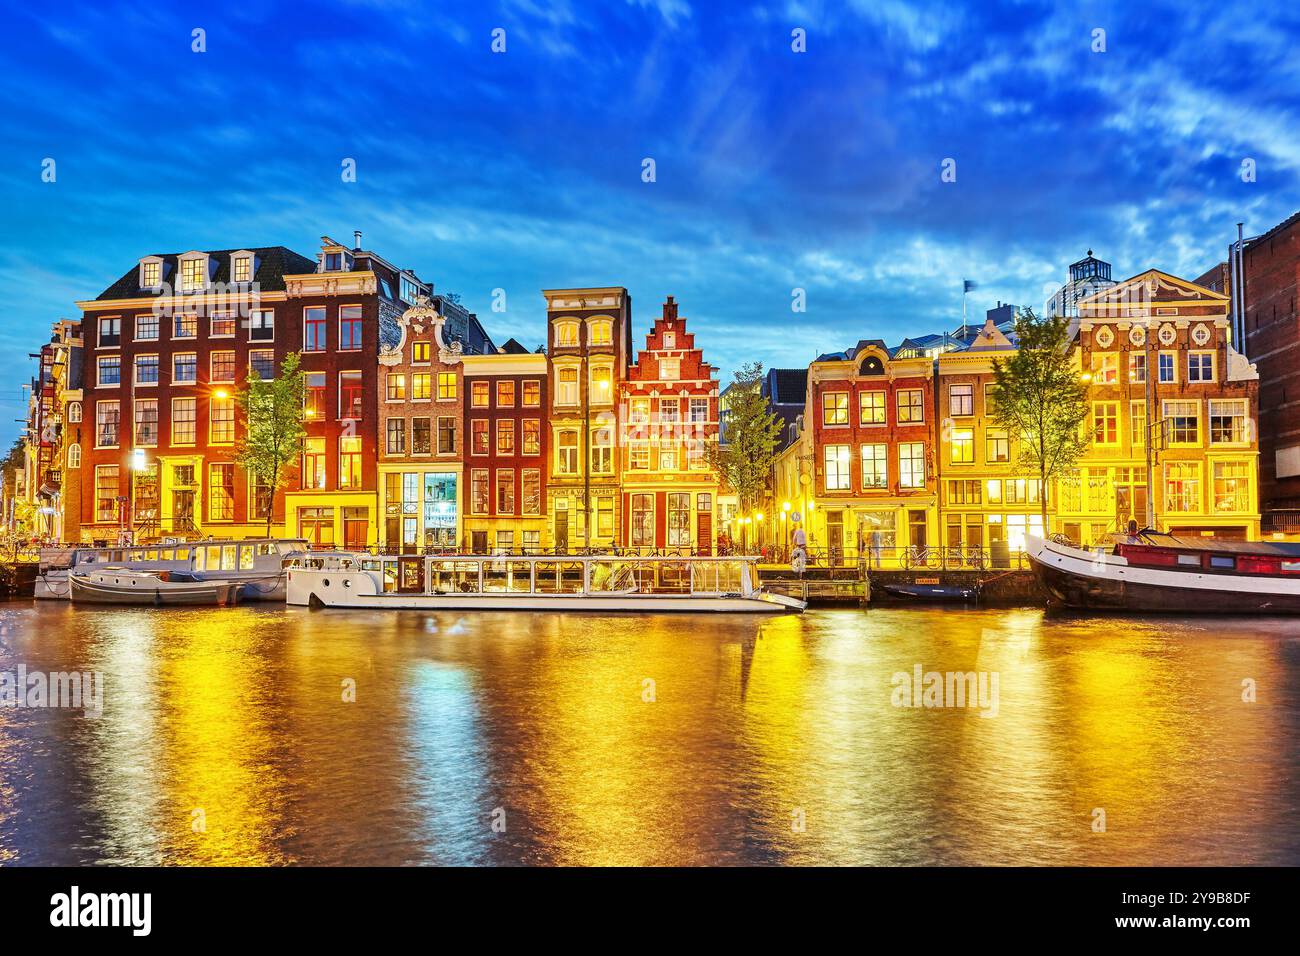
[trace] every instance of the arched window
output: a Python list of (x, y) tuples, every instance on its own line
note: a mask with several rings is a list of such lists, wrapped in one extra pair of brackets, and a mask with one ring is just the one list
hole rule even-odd
[(589, 322), (588, 335), (588, 344), (596, 346), (612, 344), (612, 321), (608, 319), (594, 319)]
[(578, 345), (578, 323), (574, 321), (556, 322), (555, 329), (555, 345), (559, 347), (572, 347)]
[(75, 443), (69, 445), (66, 454), (67, 468), (72, 469), (79, 468), (81, 464), (81, 449), (79, 444)]
[(69, 423), (80, 423), (82, 420), (82, 406), (80, 402), (71, 402), (68, 407), (68, 419)]

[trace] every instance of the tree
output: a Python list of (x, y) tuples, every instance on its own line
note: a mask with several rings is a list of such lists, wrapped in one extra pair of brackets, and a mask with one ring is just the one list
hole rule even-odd
[(304, 375), (300, 367), (298, 353), (291, 353), (283, 359), (279, 377), (264, 381), (254, 372), (235, 396), (245, 416), (245, 431), (236, 448), (235, 460), (251, 478), (258, 477), (269, 489), (271, 503), (267, 513), (266, 536), (271, 537), (275, 493), (288, 482), (290, 465), (298, 458), (306, 431), (304, 425)]
[(1037, 317), (1030, 308), (1018, 313), (1015, 325), (1018, 351), (1011, 359), (994, 361), (993, 420), (1017, 443), (1019, 464), (1036, 472), (1040, 485), (1040, 501), (1044, 532), (1048, 532), (1048, 490), (1052, 478), (1073, 465), (1089, 446), (1083, 426), (1088, 413), (1087, 387), (1071, 363), (1068, 321), (1060, 316)]
[(726, 394), (725, 419), (725, 442), (708, 448), (709, 463), (737, 495), (742, 514), (759, 504), (775, 461), (775, 452), (783, 425), (779, 417), (772, 412), (762, 392), (763, 369), (761, 363), (748, 363), (734, 373), (734, 380)]

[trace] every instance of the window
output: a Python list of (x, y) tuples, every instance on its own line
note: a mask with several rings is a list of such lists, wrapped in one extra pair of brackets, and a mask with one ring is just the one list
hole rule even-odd
[(432, 378), (430, 373), (412, 373), (412, 400), (417, 401), (429, 401), (431, 396)]
[(233, 315), (229, 313), (213, 313), (210, 318), (210, 337), (233, 337), (236, 329), (236, 321)]
[(676, 443), (670, 444), (661, 444), (659, 454), (659, 470), (664, 471), (676, 471), (679, 467), (679, 449)]
[(173, 357), (173, 384), (177, 385), (184, 384), (195, 384), (197, 380), (197, 362), (195, 353), (176, 353)]
[(173, 322), (173, 339), (195, 338), (197, 336), (198, 322), (197, 315), (189, 314), (175, 316)]
[(405, 276), (401, 276), (400, 284), (401, 298), (409, 304), (415, 304), (421, 292), (421, 288), (416, 282)]
[(654, 543), (654, 512), (653, 508), (654, 496), (650, 494), (633, 494), (631, 498), (631, 544), (636, 547), (652, 547)]
[(995, 429), (991, 428), (986, 430), (986, 463), (1009, 463), (1009, 433), (1004, 429)]
[(97, 522), (108, 522), (116, 520), (118, 514), (119, 466), (115, 464), (95, 466), (95, 513)]
[(659, 421), (664, 424), (676, 424), (680, 423), (680, 402), (678, 398), (659, 399)]
[(576, 474), (578, 470), (578, 433), (574, 430), (563, 430), (558, 433), (557, 440), (557, 473), (568, 475)]
[(687, 493), (669, 493), (666, 500), (667, 510), (666, 544), (671, 547), (688, 547), (691, 543), (691, 495)]
[(66, 465), (68, 469), (75, 469), (80, 467), (82, 457), (80, 444), (74, 443), (68, 446), (66, 457)]
[(234, 282), (250, 282), (252, 273), (252, 258), (247, 256), (241, 256), (235, 258), (233, 262), (232, 277)]
[(881, 443), (875, 444), (865, 444), (861, 446), (862, 484), (863, 489), (882, 489), (887, 488), (888, 471), (887, 463), (888, 455), (888, 445)]
[(1173, 353), (1165, 352), (1161, 352), (1158, 356), (1158, 383), (1176, 383), (1176, 376), (1175, 357)]
[(140, 341), (156, 341), (159, 337), (160, 321), (158, 316), (153, 314), (140, 314), (135, 317), (135, 340)]
[(360, 350), (362, 346), (362, 305), (345, 305), (339, 307), (339, 351), (346, 351)]
[(512, 408), (515, 404), (515, 382), (507, 380), (503, 380), (496, 383), (496, 404), (498, 408)]
[(705, 398), (691, 398), (689, 401), (689, 408), (690, 422), (694, 424), (701, 424), (709, 421), (709, 399)]
[(706, 451), (706, 444), (704, 440), (694, 439), (685, 442), (687, 454), (687, 468), (693, 470), (707, 470), (708, 466)]
[(196, 398), (174, 398), (172, 402), (171, 437), (171, 445), (193, 445), (196, 440)]
[(1188, 383), (1207, 383), (1215, 381), (1214, 368), (1214, 352), (1207, 351), (1205, 352), (1189, 352), (1188, 357)]
[(412, 343), (412, 363), (429, 363), (431, 354), (430, 343), (426, 341)]
[(1093, 443), (1097, 445), (1114, 445), (1119, 443), (1118, 402), (1093, 402), (1092, 407)]
[(439, 416), (438, 421), (438, 435), (437, 454), (442, 455), (452, 455), (456, 453), (456, 419), (450, 416)]
[(578, 323), (570, 321), (555, 323), (554, 344), (558, 347), (574, 347), (578, 345)]
[(273, 501), (273, 491), (267, 480), (258, 475), (250, 475), (250, 518), (264, 520), (272, 515)]
[(344, 371), (339, 373), (339, 415), (340, 419), (360, 420), (363, 416), (363, 394), (362, 371)]
[(79, 402), (71, 402), (68, 406), (68, 419), (69, 423), (80, 423), (82, 420), (82, 404)]
[(612, 322), (608, 320), (593, 320), (589, 325), (589, 345), (598, 346), (607, 346), (612, 344)]
[(438, 372), (438, 401), (453, 401), (458, 397), (457, 378), (455, 372)]
[(511, 515), (515, 513), (515, 474), (513, 469), (498, 469), (496, 476), (496, 514)]
[(141, 273), (141, 284), (143, 288), (153, 288), (159, 285), (161, 281), (161, 262), (157, 261), (142, 262)]
[(158, 441), (158, 403), (156, 399), (136, 399), (134, 403), (135, 427), (134, 444), (138, 446), (156, 446)]
[(925, 466), (924, 443), (918, 442), (902, 443), (898, 446), (899, 452), (899, 483), (901, 488), (922, 488), (925, 484)]
[(680, 359), (676, 358), (661, 358), (659, 361), (659, 379), (666, 381), (674, 381), (680, 379)]
[(1133, 447), (1144, 447), (1146, 442), (1148, 425), (1147, 418), (1147, 410), (1145, 401), (1130, 401), (1130, 420), (1131, 440)]
[(485, 469), (472, 469), (471, 474), (469, 511), (473, 514), (487, 514), (489, 509), (489, 471)]
[(360, 436), (342, 436), (339, 440), (339, 490), (360, 489), (362, 482), (362, 440)]
[(541, 423), (539, 419), (525, 419), (522, 423), (522, 455), (540, 455), (540, 445)]
[(234, 519), (234, 465), (230, 463), (211, 463), (209, 467), (209, 487), (208, 491), (209, 509), (209, 519), (215, 521), (228, 521)]
[(105, 317), (99, 319), (98, 328), (98, 347), (119, 346), (121, 339), (121, 319), (117, 317)]
[(1250, 464), (1245, 461), (1221, 461), (1213, 463), (1213, 511), (1218, 512), (1246, 512), (1254, 510), (1251, 506), (1250, 485)]
[(97, 379), (99, 387), (108, 387), (120, 385), (121, 365), (121, 358), (117, 355), (110, 356), (100, 356), (97, 361), (98, 375)]
[(311, 437), (304, 439), (303, 452), (302, 486), (304, 490), (322, 490), (326, 488), (326, 477), (327, 471), (325, 439), (320, 437)]
[(471, 383), (471, 407), (478, 408), (485, 408), (489, 407), (490, 401), (490, 382), (479, 380)]
[(848, 407), (849, 397), (847, 392), (829, 392), (822, 395), (823, 426), (839, 426), (848, 424)]
[(386, 455), (404, 455), (406, 450), (406, 421), (402, 418), (389, 418), (387, 422), (386, 439)]
[(641, 441), (629, 443), (629, 467), (633, 470), (650, 470), (650, 447), (648, 442)]
[(573, 368), (563, 368), (558, 370), (558, 386), (556, 400), (557, 405), (569, 406), (578, 404), (578, 370)]
[(995, 391), (997, 387), (995, 383), (989, 383), (984, 386), (984, 412), (986, 416), (992, 417), (996, 415)]
[[(413, 455), (429, 455), (432, 450), (431, 419), (426, 417), (412, 418), (411, 429), (412, 433), (411, 442), (411, 450)], [(439, 418), (439, 425), (441, 430), (442, 423), (452, 420), (444, 418)], [(452, 435), (452, 449), (454, 452), (454, 429)], [(446, 453), (440, 444), (439, 453)], [(440, 430), (439, 439), (441, 443), (442, 435)]]
[(982, 501), (982, 483), (978, 480), (956, 480), (946, 482), (948, 489), (948, 504), (953, 505), (979, 505)]
[(897, 392), (898, 423), (918, 423), (924, 421), (923, 398), (923, 392), (919, 389), (904, 389)]
[(1093, 352), (1090, 358), (1090, 365), (1091, 379), (1094, 384), (1105, 385), (1116, 384), (1118, 380), (1118, 356), (1114, 353), (1099, 353)]
[(591, 370), (591, 402), (596, 403), (606, 404), (612, 401), (613, 392), (612, 387), (612, 369), (608, 366), (593, 366)]
[(1129, 353), (1129, 379), (1131, 383), (1138, 384), (1144, 384), (1147, 380), (1147, 357), (1145, 352), (1135, 352)]
[(1163, 404), (1162, 416), (1168, 423), (1168, 438), (1170, 445), (1199, 445), (1199, 401), (1175, 401), (1165, 400)]
[(250, 350), (249, 355), (249, 369), (251, 375), (264, 381), (271, 381), (275, 376), (274, 350)]
[(1165, 512), (1192, 513), (1200, 512), (1200, 467), (1198, 462), (1166, 462), (1165, 467)]
[(851, 487), (850, 466), (851, 455), (849, 445), (828, 445), (825, 449), (825, 487), (826, 491), (839, 490), (847, 490)]
[(954, 429), (951, 433), (950, 445), (951, 463), (956, 464), (972, 464), (974, 460), (974, 433), (972, 429)]
[(182, 291), (190, 291), (202, 289), (206, 284), (206, 257), (185, 259), (181, 260), (182, 278)]
[(496, 453), (500, 456), (506, 456), (515, 454), (515, 421), (511, 419), (502, 419), (497, 421), (496, 434)]
[(650, 398), (631, 398), (629, 405), (629, 415), (628, 422), (631, 424), (641, 424), (648, 423), (650, 419)]
[(119, 440), (120, 403), (114, 399), (113, 401), (101, 401), (96, 404), (96, 447), (118, 447)]
[(861, 425), (886, 424), (885, 392), (880, 391), (871, 391), (859, 393), (859, 417)]
[(973, 405), (973, 384), (951, 384), (949, 388), (949, 416), (970, 416), (974, 414)]
[(406, 395), (406, 377), (404, 373), (388, 372), (385, 379), (386, 387), (386, 401), (393, 402), (405, 401)]
[(234, 442), (235, 422), (235, 406), (234, 399), (230, 397), (223, 398), (213, 397), (210, 402), (210, 443), (217, 444), (227, 444)]
[(305, 393), (304, 398), (304, 418), (308, 421), (319, 421), (325, 417), (326, 397), (326, 380), (324, 372), (307, 372), (304, 376)]
[(675, 331), (667, 330), (662, 334), (662, 347), (665, 349), (672, 349), (676, 347)]
[(304, 308), (304, 339), (303, 352), (314, 352), (325, 351), (327, 347), (327, 330), (326, 309), (322, 306), (313, 306)]
[(598, 474), (610, 474), (613, 470), (613, 450), (612, 431), (608, 428), (597, 428), (592, 430), (590, 443), (591, 471)]
[(1211, 444), (1240, 444), (1248, 441), (1246, 400), (1216, 400), (1212, 399), (1209, 403), (1209, 428)]
[(613, 519), (614, 507), (614, 499), (609, 496), (602, 496), (596, 499), (596, 532), (599, 537), (606, 538), (612, 537), (614, 533), (614, 523)]
[(540, 380), (528, 380), (523, 382), (522, 387), (522, 407), (540, 407)]
[(211, 352), (210, 363), (210, 382), (232, 383), (235, 378), (235, 353), (230, 351)]
[(525, 515), (541, 515), (541, 476), (540, 469), (523, 469), (521, 477), (521, 513)]
[(489, 423), (487, 419), (472, 419), (471, 424), (471, 454), (478, 456), (488, 455), (490, 449), (490, 440)]
[(260, 342), (274, 341), (274, 310), (255, 310), (250, 313), (249, 324), (249, 340)]

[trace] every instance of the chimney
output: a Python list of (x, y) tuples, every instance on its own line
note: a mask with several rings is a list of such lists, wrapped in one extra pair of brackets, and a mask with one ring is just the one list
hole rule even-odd
[(664, 305), (662, 317), (666, 320), (675, 320), (678, 316), (678, 306), (672, 295), (668, 296)]
[(361, 246), (362, 234), (360, 230), (354, 230), (354, 251), (357, 252), (361, 251)]

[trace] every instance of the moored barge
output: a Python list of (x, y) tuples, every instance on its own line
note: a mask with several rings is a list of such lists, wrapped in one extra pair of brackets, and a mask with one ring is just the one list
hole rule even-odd
[(1300, 545), (1272, 542), (1191, 540), (1164, 533), (1144, 531), (1129, 535), (1118, 535), (1112, 545), (1085, 549), (1058, 541), (1029, 537), (1025, 553), (1055, 605), (1077, 609), (1153, 613), (1300, 614)]

